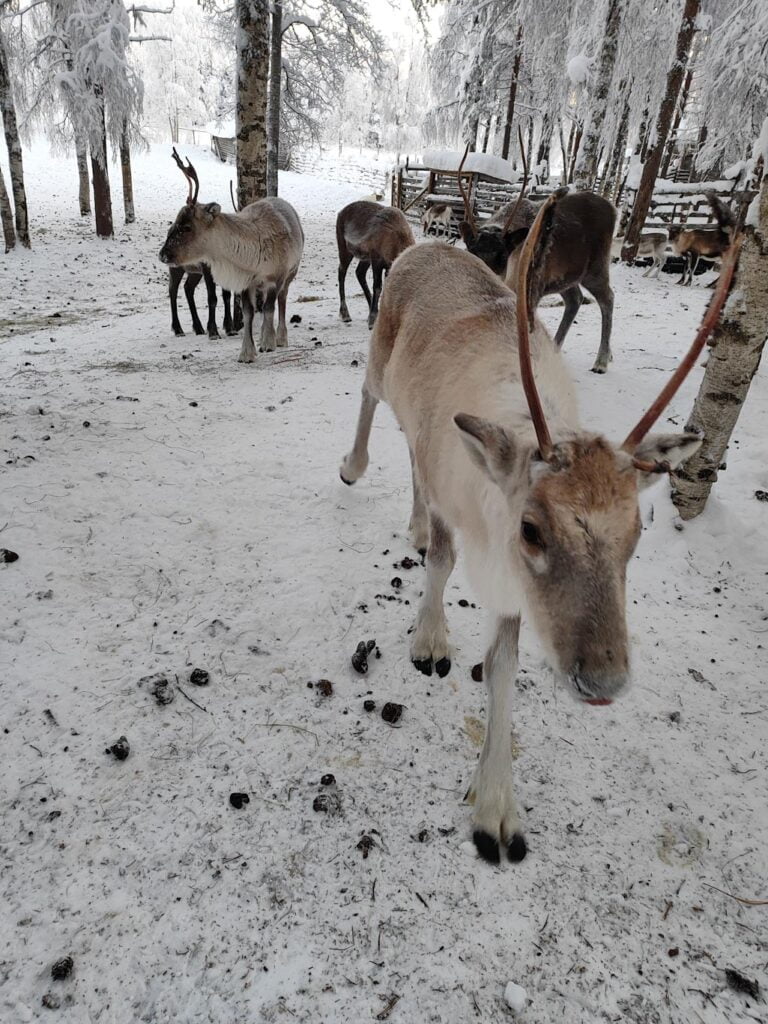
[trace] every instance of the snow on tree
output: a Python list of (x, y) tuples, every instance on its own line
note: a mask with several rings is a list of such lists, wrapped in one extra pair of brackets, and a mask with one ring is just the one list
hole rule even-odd
[[(1, 25), (0, 28), (0, 114), (2, 118), (4, 134), (8, 152), (10, 176), (15, 219), (15, 234), (23, 246), (30, 247), (27, 211), (27, 203), (24, 182), (22, 149), (18, 130), (15, 105), (11, 84), (10, 66)], [(8, 194), (3, 181), (0, 193), (0, 206), (2, 213), (6, 252), (15, 245), (15, 237), (7, 228)]]
[[(602, 131), (607, 109), (607, 103), (615, 66), (622, 13), (622, 0), (608, 0), (604, 31), (594, 91), (590, 98), (590, 106), (582, 151), (577, 161), (574, 181), (578, 185), (586, 188), (592, 186), (597, 178), (598, 164), (601, 154)], [(569, 69), (569, 77), (574, 81), (571, 72), (572, 60)]]

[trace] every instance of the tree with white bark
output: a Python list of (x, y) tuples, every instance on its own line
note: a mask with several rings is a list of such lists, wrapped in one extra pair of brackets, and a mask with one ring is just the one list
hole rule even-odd
[(17, 239), (24, 247), (30, 248), (30, 240), (28, 224), (27, 203), (24, 181), (22, 148), (18, 128), (15, 104), (11, 81), (11, 69), (3, 31), (0, 24), (0, 116), (7, 148), (13, 205), (13, 220), (9, 216), (11, 208), (9, 196), (4, 181), (0, 182), (0, 217), (2, 221), (6, 252), (14, 247)]

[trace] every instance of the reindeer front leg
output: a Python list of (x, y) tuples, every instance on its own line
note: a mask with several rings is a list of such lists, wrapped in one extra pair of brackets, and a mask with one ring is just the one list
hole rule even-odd
[(426, 675), (431, 676), (433, 668), (441, 678), (450, 672), (451, 663), (443, 601), (445, 586), (455, 564), (455, 552), (452, 535), (447, 525), (434, 511), (430, 510), (429, 546), (427, 552), (427, 575), (426, 586), (418, 614), (411, 642), (410, 654), (413, 665)]
[(276, 337), (274, 325), (274, 314), (277, 295), (276, 289), (274, 285), (270, 285), (265, 288), (263, 294), (263, 308), (260, 345), (261, 351), (268, 352), (274, 351), (276, 347)]
[(242, 306), (244, 319), (243, 340), (241, 350), (239, 357), (239, 361), (245, 363), (250, 363), (255, 361), (256, 355), (252, 332), (254, 312), (253, 293), (248, 289), (242, 293)]
[(522, 861), (527, 852), (512, 787), (512, 760), (510, 730), (510, 696), (517, 669), (520, 616), (506, 616), (497, 618), (495, 637), (484, 658), (484, 675), (488, 692), (488, 712), (484, 745), (466, 800), (474, 805), (473, 824), (473, 840), (480, 856), (490, 863), (500, 863), (500, 846), (505, 846), (508, 859), (514, 862)]

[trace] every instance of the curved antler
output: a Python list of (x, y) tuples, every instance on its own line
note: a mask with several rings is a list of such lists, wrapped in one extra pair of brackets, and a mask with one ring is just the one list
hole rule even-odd
[(521, 127), (518, 123), (518, 136), (521, 156), (523, 164), (523, 178), (520, 192), (513, 208), (509, 215), (504, 220), (502, 227), (502, 234), (506, 234), (510, 228), (514, 220), (515, 216), (524, 196), (529, 177), (529, 170), (526, 156)]
[(633, 453), (639, 443), (645, 436), (674, 396), (697, 360), (709, 336), (716, 325), (728, 295), (743, 238), (740, 234), (733, 242), (725, 256), (717, 286), (699, 329), (689, 350), (659, 395), (629, 434), (621, 446), (623, 450)]
[(546, 461), (550, 459), (552, 452), (552, 441), (534, 378), (530, 348), (529, 299), (530, 286), (529, 271), (534, 258), (544, 222), (560, 195), (558, 191), (550, 195), (541, 207), (523, 245), (519, 259), (516, 310), (518, 334), (518, 348), (522, 383), (536, 434), (541, 458)]
[(477, 234), (477, 225), (467, 196), (462, 185), (462, 172), (467, 155), (469, 151), (469, 142), (466, 147), (457, 173), (458, 185), (464, 204), (465, 212), (465, 219), (472, 229), (473, 234)]
[(187, 204), (193, 206), (196, 204), (199, 191), (199, 182), (197, 174), (191, 162), (187, 157), (186, 167), (178, 154), (174, 146), (172, 152), (173, 158), (180, 169), (187, 179), (189, 187), (189, 191), (187, 199)]

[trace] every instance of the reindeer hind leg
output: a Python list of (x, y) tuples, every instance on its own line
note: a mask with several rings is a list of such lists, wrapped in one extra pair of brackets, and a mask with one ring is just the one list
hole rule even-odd
[(447, 639), (447, 627), (444, 609), (444, 589), (454, 567), (456, 558), (452, 535), (447, 525), (434, 510), (429, 509), (429, 542), (427, 552), (427, 579), (410, 645), (410, 654), (412, 662), (419, 671), (428, 676), (432, 675), (433, 668), (439, 677), (447, 676), (451, 666), (451, 654)]

